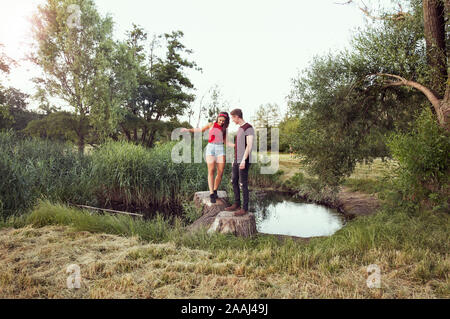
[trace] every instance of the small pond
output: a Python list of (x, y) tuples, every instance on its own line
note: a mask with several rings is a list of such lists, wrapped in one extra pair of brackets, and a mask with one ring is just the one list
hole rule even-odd
[(303, 200), (294, 198), (290, 194), (271, 191), (266, 191), (261, 193), (255, 194), (250, 198), (250, 211), (255, 212), (255, 216), (258, 233), (275, 234), (302, 237), (330, 236), (345, 225), (345, 218), (335, 209), (313, 203), (309, 203)]

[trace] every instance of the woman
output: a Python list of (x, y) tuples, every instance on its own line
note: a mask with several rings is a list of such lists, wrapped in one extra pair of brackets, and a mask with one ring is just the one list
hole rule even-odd
[[(221, 112), (217, 117), (216, 121), (208, 124), (202, 128), (194, 128), (190, 129), (182, 128), (180, 132), (203, 132), (209, 128), (209, 137), (208, 144), (206, 148), (206, 160), (208, 168), (208, 182), (210, 193), (210, 197), (211, 203), (216, 203), (217, 195), (217, 190), (221, 182), (225, 164), (225, 154), (224, 141), (229, 146), (235, 146), (227, 140), (226, 131), (229, 125), (230, 120), (227, 112)], [(217, 163), (217, 175), (214, 181), (214, 172)]]

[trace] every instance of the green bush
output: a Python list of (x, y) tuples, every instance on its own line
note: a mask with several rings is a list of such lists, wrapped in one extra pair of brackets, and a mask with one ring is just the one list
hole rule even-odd
[(436, 123), (436, 119), (429, 108), (425, 108), (420, 114), (415, 122), (413, 127), (410, 132), (404, 133), (397, 131), (387, 136), (387, 144), (394, 158), (399, 162), (399, 166), (395, 171), (394, 187), (399, 191), (405, 204), (415, 207), (420, 207), (424, 206), (427, 208), (448, 210), (449, 200), (450, 154), (450, 139), (448, 133)]
[(200, 208), (196, 207), (194, 203), (191, 201), (185, 201), (182, 203), (183, 207), (184, 219), (188, 224), (192, 223), (202, 216), (202, 211)]
[(259, 162), (257, 163), (252, 163), (249, 170), (249, 184), (253, 186), (264, 187), (277, 187), (281, 185), (279, 181), (280, 176), (284, 173), (283, 172), (279, 170), (276, 173), (272, 174), (261, 174), (261, 166), (262, 166)]
[(333, 205), (337, 205), (338, 201), (337, 195), (340, 188), (328, 185), (316, 178), (309, 178), (305, 177), (303, 173), (297, 172), (289, 179), (283, 182), (282, 186), (286, 189), (296, 192), (295, 197), (301, 197), (314, 202)]

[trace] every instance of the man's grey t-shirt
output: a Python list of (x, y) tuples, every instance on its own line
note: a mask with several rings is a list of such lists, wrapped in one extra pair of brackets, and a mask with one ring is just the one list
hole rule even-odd
[[(254, 133), (254, 128), (248, 123), (246, 123), (239, 127), (239, 128), (237, 133), (235, 137), (235, 145), (234, 149), (235, 153), (234, 163), (241, 163), (247, 145), (247, 141), (246, 136), (256, 135)], [(246, 157), (246, 162), (250, 162), (251, 151), (251, 149), (247, 158)]]

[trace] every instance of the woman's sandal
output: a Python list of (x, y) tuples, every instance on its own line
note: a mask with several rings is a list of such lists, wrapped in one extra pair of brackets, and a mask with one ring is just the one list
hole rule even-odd
[(210, 199), (211, 203), (216, 203), (216, 198), (214, 193), (212, 194), (210, 194)]

